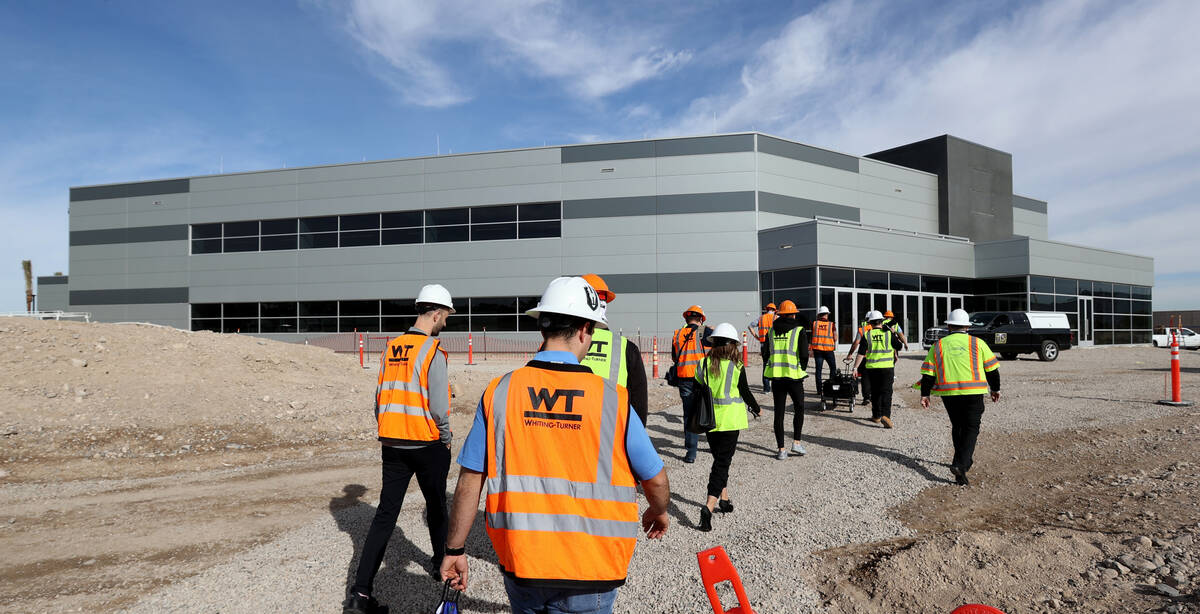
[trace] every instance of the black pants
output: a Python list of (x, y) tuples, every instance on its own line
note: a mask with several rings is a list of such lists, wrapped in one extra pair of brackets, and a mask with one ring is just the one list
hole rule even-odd
[[(763, 386), (763, 392), (771, 392), (771, 380), (766, 375), (766, 370), (769, 359), (769, 352), (764, 351), (760, 353), (762, 360), (762, 364), (763, 374), (762, 378)], [(766, 349), (767, 345), (763, 345), (763, 349)], [(768, 336), (768, 341), (763, 343), (769, 343), (770, 341)]]
[(415, 474), (426, 503), (426, 516), (434, 558), (439, 561), (443, 557), (448, 527), (448, 515), (446, 489), (450, 460), (450, 449), (439, 442), (419, 449), (402, 449), (382, 446), (382, 488), (378, 507), (364, 543), (354, 585), (352, 591), (368, 595), (372, 592), (374, 579), (382, 562), (387, 545), (394, 530), (411, 478)]
[(860, 388), (863, 400), (866, 401), (871, 401), (871, 381), (867, 374), (867, 370), (864, 365), (860, 365), (857, 372), (860, 379)]
[(804, 400), (803, 379), (772, 378), (772, 391), (774, 403), (774, 431), (778, 448), (784, 448), (784, 418), (786, 410), (787, 398), (791, 397), (794, 406), (793, 421), (793, 439), (799, 441), (801, 437), (804, 419)]
[(830, 379), (837, 370), (835, 363), (835, 355), (834, 351), (826, 350), (814, 350), (813, 355), (815, 363), (816, 378), (815, 382), (817, 395), (821, 393), (821, 387), (823, 379), (822, 367), (824, 363), (828, 363), (829, 373)]
[(730, 466), (735, 452), (739, 434), (738, 430), (731, 431), (708, 431), (706, 435), (710, 450), (713, 456), (713, 462), (710, 472), (707, 488), (708, 496), (720, 498), (722, 492), (727, 486)]
[(871, 402), (872, 412), (872, 418), (890, 417), (892, 400), (894, 373), (894, 368), (866, 368), (865, 370), (870, 389), (868, 394)]
[(973, 465), (973, 455), (976, 444), (985, 407), (984, 399), (986, 395), (980, 394), (971, 395), (943, 396), (942, 400), (952, 425), (952, 437), (954, 448), (954, 456), (952, 462), (952, 467), (965, 474)]

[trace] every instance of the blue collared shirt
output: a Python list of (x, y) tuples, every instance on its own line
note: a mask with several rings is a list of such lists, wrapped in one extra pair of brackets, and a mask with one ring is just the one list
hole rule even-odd
[[(626, 440), (626, 451), (634, 475), (639, 481), (649, 479), (657, 475), (664, 466), (640, 420), (636, 418), (630, 407), (631, 419), (627, 419)], [(465, 440), (457, 460), (460, 466), (482, 473), (486, 467), (487, 443), (487, 423), (481, 399), (477, 407), (476, 415), (471, 429)], [(580, 364), (573, 354), (563, 351), (541, 351), (534, 356), (533, 360), (546, 362), (568, 364)]]

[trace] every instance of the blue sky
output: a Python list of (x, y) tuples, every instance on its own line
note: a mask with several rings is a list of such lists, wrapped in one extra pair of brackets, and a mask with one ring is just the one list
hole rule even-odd
[(1050, 201), (1050, 238), (1156, 257), (1156, 309), (1200, 308), (1200, 195), (1200, 80), (1195, 77), (1200, 44), (1188, 29), (1200, 22), (1200, 2), (1178, 1), (957, 2), (842, 0), (819, 2), (641, 2), (303, 0), (296, 2), (207, 2), (1, 3), (0, 17), (0, 214), (0, 312), (24, 309), (19, 259), (32, 258), (38, 275), (67, 270), (67, 188), (76, 185), (411, 156), (457, 152), (633, 138), (758, 130), (858, 155), (947, 132), (1013, 153), (1015, 192)]

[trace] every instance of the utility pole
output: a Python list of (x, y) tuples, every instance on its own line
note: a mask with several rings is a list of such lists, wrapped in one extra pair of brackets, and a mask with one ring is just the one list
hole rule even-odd
[(21, 263), (24, 275), (26, 290), (26, 298), (27, 312), (32, 313), (33, 309), (34, 301), (32, 266), (31, 260), (22, 260)]

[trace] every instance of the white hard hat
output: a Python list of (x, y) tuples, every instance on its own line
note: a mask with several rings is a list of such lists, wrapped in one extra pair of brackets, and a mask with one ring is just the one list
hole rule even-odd
[(883, 320), (884, 318), (883, 314), (876, 310), (872, 310), (867, 313), (866, 318), (868, 322), (878, 320)]
[(543, 313), (573, 316), (596, 322), (601, 328), (607, 328), (606, 313), (606, 304), (601, 300), (593, 287), (581, 277), (558, 277), (549, 284), (535, 308), (527, 311), (527, 315), (537, 318)]
[(448, 309), (451, 313), (455, 313), (450, 293), (445, 287), (439, 284), (430, 284), (424, 286), (420, 291), (415, 302), (418, 304), (426, 303), (442, 306)]
[(825, 306), (820, 306), (817, 312), (818, 315), (827, 314), (831, 313), (830, 312), (829, 308)]
[(720, 338), (729, 339), (734, 341), (738, 341), (738, 331), (731, 323), (721, 323), (716, 326), (714, 332), (709, 336)]
[(964, 309), (955, 309), (950, 312), (948, 319), (945, 322), (946, 325), (962, 326), (971, 326), (969, 315)]

